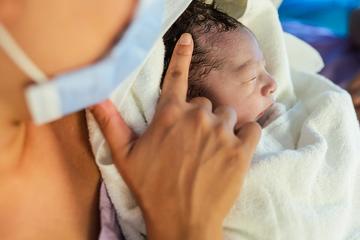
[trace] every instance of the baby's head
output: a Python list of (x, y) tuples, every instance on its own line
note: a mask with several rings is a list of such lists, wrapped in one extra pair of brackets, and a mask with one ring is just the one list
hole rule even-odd
[(237, 127), (251, 121), (257, 121), (263, 114), (273, 103), (272, 94), (276, 89), (276, 84), (265, 68), (265, 63), (263, 55), (259, 47), (255, 37), (250, 30), (236, 20), (217, 10), (211, 5), (205, 4), (198, 1), (194, 1), (172, 26), (164, 36), (164, 40), (166, 49), (165, 56), (165, 72), (169, 63), (174, 48), (177, 41), (183, 33), (190, 33), (194, 40), (194, 50), (191, 63), (189, 75), (189, 82), (188, 99), (200, 96), (206, 97), (211, 100), (215, 107), (222, 105), (232, 106), (236, 110), (238, 119)]

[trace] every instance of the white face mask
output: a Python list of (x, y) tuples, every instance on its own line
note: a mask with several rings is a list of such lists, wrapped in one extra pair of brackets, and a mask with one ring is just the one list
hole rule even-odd
[(45, 74), (35, 65), (21, 49), (3, 26), (0, 23), (0, 45), (8, 55), (31, 79), (38, 83), (27, 88), (25, 94), (29, 109), (35, 123), (40, 124), (46, 123), (60, 118), (70, 113), (75, 112), (102, 101), (108, 98), (113, 90), (117, 87), (141, 66), (145, 62), (155, 43), (161, 36), (164, 17), (165, 0), (140, 0), (138, 9), (133, 22), (122, 38), (113, 48), (108, 56), (94, 64), (75, 71), (60, 75), (49, 81)]

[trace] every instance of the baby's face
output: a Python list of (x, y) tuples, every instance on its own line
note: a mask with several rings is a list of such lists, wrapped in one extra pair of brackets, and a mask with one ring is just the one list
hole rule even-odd
[(213, 102), (214, 106), (228, 105), (236, 109), (238, 120), (236, 127), (239, 128), (245, 123), (258, 120), (273, 103), (272, 93), (276, 90), (276, 84), (265, 68), (265, 63), (263, 55), (258, 45), (256, 40), (250, 32), (244, 28), (239, 31), (222, 33), (221, 39), (212, 45), (212, 54), (218, 58), (221, 58), (223, 63), (221, 67), (213, 70), (209, 73), (206, 79), (207, 88), (207, 97)]

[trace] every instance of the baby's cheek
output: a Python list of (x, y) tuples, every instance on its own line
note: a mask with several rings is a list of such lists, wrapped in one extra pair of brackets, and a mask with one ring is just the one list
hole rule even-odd
[(261, 111), (261, 102), (259, 101), (253, 101), (252, 99), (248, 99), (248, 101), (244, 102), (239, 109), (239, 113), (238, 116), (245, 120), (249, 121), (253, 121)]

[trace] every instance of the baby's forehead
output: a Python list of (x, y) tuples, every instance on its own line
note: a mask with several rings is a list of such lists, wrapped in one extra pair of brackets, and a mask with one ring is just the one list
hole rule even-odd
[(233, 31), (221, 32), (209, 32), (203, 35), (203, 42), (206, 46), (207, 50), (207, 58), (218, 63), (218, 70), (226, 71), (230, 74), (232, 72), (238, 72), (239, 69), (244, 69), (245, 65), (248, 70), (252, 69), (257, 66), (259, 63), (264, 61), (264, 57), (255, 37), (250, 31), (245, 28), (240, 28)]
[(209, 52), (218, 53), (222, 55), (227, 54), (234, 54), (239, 52), (247, 52), (246, 50), (255, 48), (259, 48), (255, 37), (249, 30), (244, 27), (240, 27), (235, 30), (223, 32), (210, 31), (199, 36), (200, 45), (204, 46), (210, 50)]

